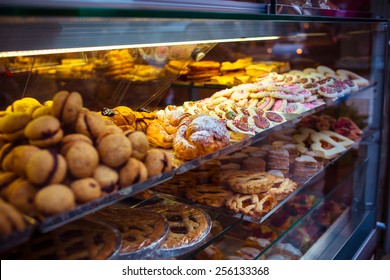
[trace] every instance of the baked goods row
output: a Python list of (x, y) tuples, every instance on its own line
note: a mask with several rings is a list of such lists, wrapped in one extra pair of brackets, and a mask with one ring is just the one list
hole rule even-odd
[(172, 169), (172, 161), (169, 153), (163, 150), (151, 148), (145, 134), (140, 131), (129, 130), (124, 132), (113, 123), (102, 119), (97, 112), (91, 111), (84, 107), (81, 95), (76, 92), (61, 91), (55, 94), (52, 101), (41, 104), (33, 98), (26, 98), (16, 101), (0, 115), (0, 170), (1, 196), (10, 211), (2, 211), (0, 215), (4, 222), (1, 227), (1, 237), (9, 235), (11, 229), (22, 230), (22, 226), (16, 226), (22, 214), (43, 221), (48, 217), (69, 211), (80, 205), (96, 200), (114, 192), (121, 188), (127, 188), (134, 184), (168, 171)]
[(1, 254), (3, 259), (67, 259), (71, 260), (88, 259), (170, 259), (184, 254), (198, 247), (205, 239), (211, 228), (211, 220), (207, 213), (198, 208), (175, 202), (162, 201), (160, 202), (135, 208), (123, 207), (109, 207), (103, 210), (93, 213), (89, 216), (67, 224), (46, 234), (36, 233), (28, 242)]

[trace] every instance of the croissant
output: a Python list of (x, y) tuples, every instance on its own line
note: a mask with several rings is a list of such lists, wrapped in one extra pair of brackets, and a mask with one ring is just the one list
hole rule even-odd
[(181, 125), (177, 131), (174, 139), (173, 140), (173, 148), (177, 157), (186, 160), (190, 160), (206, 154), (208, 154), (229, 145), (230, 141), (230, 137), (227, 129), (223, 122), (214, 117), (206, 115), (199, 115), (194, 117), (190, 123)]

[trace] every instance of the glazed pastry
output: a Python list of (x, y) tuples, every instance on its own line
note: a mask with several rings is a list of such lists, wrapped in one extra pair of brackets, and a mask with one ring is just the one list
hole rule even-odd
[(87, 136), (94, 141), (101, 135), (103, 135), (106, 131), (106, 126), (103, 120), (97, 113), (89, 111), (85, 109), (81, 110), (76, 121), (75, 125), (75, 129), (77, 133), (79, 133), (83, 134)]
[(0, 199), (0, 239), (9, 236), (16, 231), (19, 232), (23, 231), (26, 227), (27, 226), (25, 221), (21, 213), (16, 210), (13, 206), (8, 203), (7, 203)]
[(58, 143), (62, 140), (63, 136), (63, 132), (61, 128), (60, 122), (53, 116), (45, 115), (47, 116), (42, 116), (37, 118), (33, 120), (26, 126), (25, 131), (25, 135), (29, 140), (30, 144), (43, 148), (49, 147)]
[(50, 184), (56, 183), (60, 183), (65, 177), (67, 171), (66, 160), (61, 155), (51, 151), (47, 150), (41, 150), (32, 155), (28, 161), (26, 167), (26, 173), (28, 180), (34, 184), (44, 186)]
[(153, 177), (161, 174), (162, 173), (170, 171), (172, 168), (172, 161), (170, 155), (166, 151), (159, 149), (152, 149), (147, 152), (144, 162), (146, 169), (147, 169), (148, 177)]
[(195, 116), (190, 125), (181, 125), (177, 132), (173, 142), (173, 148), (177, 157), (186, 160), (190, 160), (206, 154), (210, 153), (230, 144), (230, 136), (224, 124), (216, 118), (205, 115)]
[(119, 174), (119, 184), (121, 188), (124, 188), (136, 183), (141, 182), (147, 179), (148, 177), (148, 172), (144, 164), (140, 161), (134, 158), (130, 158), (124, 166), (120, 169)]
[(100, 164), (95, 170), (93, 174), (93, 178), (99, 183), (103, 195), (111, 193), (117, 190), (118, 188), (119, 175), (116, 170), (113, 169), (105, 165)]
[(13, 142), (25, 139), (24, 130), (25, 127), (29, 122), (31, 118), (27, 113), (19, 112), (15, 112), (17, 113), (12, 113), (8, 114), (1, 118), (0, 119), (0, 133), (2, 133), (2, 137), (6, 140), (10, 142)]
[(56, 93), (53, 99), (53, 104), (51, 108), (52, 115), (59, 119), (59, 120), (65, 124), (71, 124), (75, 122), (83, 106), (83, 101), (81, 95), (77, 92), (59, 91), (61, 92)]
[(96, 149), (91, 145), (87, 143), (80, 141), (74, 143), (69, 149), (66, 154), (65, 157), (67, 164), (68, 171), (76, 178), (83, 178), (92, 176), (93, 173), (97, 167), (99, 163), (99, 155)]
[(73, 133), (75, 134), (68, 134), (63, 137), (61, 144), (61, 153), (64, 157), (65, 156), (70, 147), (75, 143), (82, 142), (92, 145), (93, 145), (93, 143), (91, 139), (85, 135), (83, 134), (77, 133)]
[(28, 181), (22, 178), (18, 178), (20, 179), (15, 180), (2, 191), (2, 194), (6, 200), (22, 213), (31, 216), (35, 216), (35, 212), (36, 214), (34, 203), (33, 205), (34, 198), (37, 192), (37, 188)]
[(93, 178), (84, 178), (77, 180), (73, 181), (70, 185), (70, 187), (73, 192), (75, 196), (76, 201), (82, 203), (90, 201), (96, 199), (100, 197), (102, 192), (101, 187), (97, 181)]
[(71, 189), (67, 186), (59, 184), (51, 184), (39, 190), (35, 197), (34, 202), (35, 206), (40, 213), (44, 216), (49, 215), (53, 215), (61, 213), (73, 209), (76, 205), (75, 196)]
[(132, 152), (131, 157), (135, 158), (142, 161), (144, 160), (146, 155), (149, 148), (149, 142), (146, 135), (143, 132), (139, 131), (128, 131), (124, 132), (125, 136), (130, 140), (132, 148)]
[(104, 135), (98, 139), (97, 144), (97, 148), (101, 162), (102, 162), (108, 166), (115, 168), (120, 166), (126, 162), (130, 157), (132, 153), (132, 148), (130, 140), (123, 134), (119, 134), (113, 133), (115, 134), (110, 134)]

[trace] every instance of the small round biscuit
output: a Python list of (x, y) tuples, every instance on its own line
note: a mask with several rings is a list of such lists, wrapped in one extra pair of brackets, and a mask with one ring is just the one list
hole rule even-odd
[(132, 153), (132, 148), (131, 143), (125, 135), (121, 134), (114, 133), (112, 134), (107, 134), (97, 140), (97, 147), (101, 161), (108, 166), (116, 168), (120, 166), (125, 163), (130, 157)]
[(67, 186), (60, 184), (51, 184), (39, 190), (35, 197), (34, 202), (37, 210), (44, 216), (58, 214), (73, 209), (76, 205), (75, 196), (72, 190)]
[(63, 156), (52, 151), (46, 150), (41, 150), (32, 155), (28, 161), (26, 167), (26, 173), (28, 180), (34, 184), (38, 185), (43, 186), (50, 184), (54, 184), (62, 182), (66, 175), (67, 169), (66, 161)]
[(67, 152), (65, 157), (66, 159), (68, 170), (74, 177), (79, 178), (91, 177), (93, 173), (97, 167), (99, 163), (99, 155), (97, 151), (93, 146), (86, 142), (78, 141), (71, 146)]
[(94, 179), (98, 182), (101, 187), (102, 193), (103, 195), (111, 193), (117, 190), (118, 189), (118, 185), (119, 175), (116, 170), (113, 169), (105, 165), (101, 164), (95, 169), (93, 176)]
[(61, 144), (61, 154), (64, 156), (66, 156), (66, 154), (70, 147), (74, 144), (79, 142), (83, 142), (88, 144), (93, 145), (93, 143), (91, 139), (85, 135), (84, 134), (76, 133), (72, 133), (74, 134), (69, 134), (63, 137)]
[(6, 143), (0, 150), (0, 169), (2, 169), (4, 171), (12, 171), (12, 160), (13, 156), (12, 152), (16, 145), (12, 143)]
[(53, 103), (51, 109), (52, 115), (56, 117), (65, 124), (71, 124), (75, 122), (83, 106), (83, 101), (81, 95), (77, 92), (59, 91), (61, 92), (56, 93), (53, 99)]
[(42, 148), (49, 147), (58, 143), (62, 140), (63, 136), (63, 132), (61, 128), (60, 122), (55, 117), (48, 115), (44, 115), (46, 116), (41, 116), (31, 121), (26, 127), (24, 131), (26, 136), (29, 140), (30, 144), (37, 146)]
[(21, 213), (10, 204), (5, 202), (4, 201), (0, 199), (0, 238), (2, 238), (8, 236), (14, 232), (14, 230), (19, 232), (24, 230), (26, 227), (26, 223)]
[(21, 145), (16, 147), (15, 147), (12, 152), (12, 171), (19, 175), (20, 176), (25, 177), (26, 175), (26, 167), (27, 163), (31, 156), (35, 154), (37, 152), (41, 149), (37, 147), (32, 145)]
[(135, 183), (141, 182), (147, 179), (148, 175), (147, 170), (144, 164), (140, 161), (134, 158), (130, 158), (124, 166), (120, 169), (119, 174), (119, 184), (121, 188), (129, 187), (131, 185)]
[(6, 187), (2, 193), (3, 193), (5, 199), (21, 212), (27, 215), (31, 216), (35, 216), (36, 210), (35, 212), (35, 207), (33, 203), (35, 196), (38, 190), (35, 186), (25, 179), (19, 178)]
[(101, 188), (98, 182), (93, 178), (84, 178), (72, 182), (70, 186), (70, 187), (74, 194), (77, 202), (83, 203), (96, 199), (100, 197), (102, 193)]
[(130, 131), (132, 130), (124, 132), (124, 134), (130, 141), (132, 145), (132, 152), (131, 156), (139, 160), (143, 161), (146, 155), (149, 148), (149, 142), (145, 133), (140, 131)]
[(0, 118), (0, 132), (2, 133), (2, 137), (6, 140), (10, 142), (14, 142), (17, 141), (22, 140), (25, 138), (24, 133), (24, 129), (25, 127), (29, 122), (31, 118), (27, 113), (21, 112), (14, 112), (16, 113), (11, 113), (4, 116), (4, 117)]
[(172, 168), (172, 160), (170, 156), (166, 151), (159, 149), (154, 148), (154, 149), (149, 150), (145, 158), (144, 163), (146, 167), (148, 172), (148, 176), (151, 177), (156, 176), (162, 173), (170, 171)]
[(86, 110), (88, 109), (85, 109), (81, 110), (76, 121), (75, 125), (75, 129), (77, 133), (79, 133), (83, 134), (87, 136), (94, 141), (101, 135), (103, 135), (106, 131), (106, 126), (103, 119), (100, 117), (98, 113), (93, 112)]

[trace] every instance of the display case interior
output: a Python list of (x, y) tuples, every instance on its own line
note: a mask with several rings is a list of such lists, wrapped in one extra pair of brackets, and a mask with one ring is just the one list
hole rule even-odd
[[(29, 255), (26, 245), (40, 247), (48, 235), (63, 230), (71, 237), (78, 221), (85, 219), (107, 233), (112, 249), (104, 248), (107, 258), (136, 259), (311, 259), (350, 258), (354, 256), (351, 240), (363, 240), (366, 232), (374, 229), (380, 166), (383, 120), (387, 24), (381, 20), (292, 19), (286, 16), (285, 20), (161, 19), (122, 18), (117, 20), (77, 20), (45, 18), (16, 22), (11, 18), (3, 17), (0, 26), (10, 37), (0, 49), (0, 116), (1, 212), (0, 217), (8, 222), (1, 227), (1, 258), (45, 258), (49, 255)], [(130, 218), (141, 214), (138, 208), (154, 211), (162, 225), (151, 222), (141, 226), (139, 220)], [(149, 245), (132, 246), (145, 233)], [(117, 220), (115, 215), (127, 217), (128, 226)], [(49, 257), (78, 258), (73, 253)], [(102, 258), (94, 254), (82, 254), (79, 258)], [(81, 247), (76, 243), (69, 246), (69, 253)], [(35, 35), (43, 39), (34, 46), (32, 39)], [(144, 219), (155, 221), (151, 214)], [(97, 240), (93, 247), (102, 245)]]

